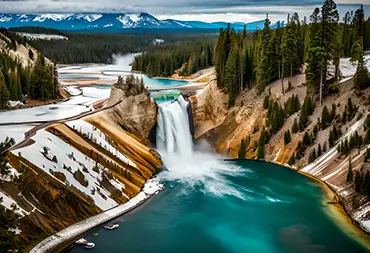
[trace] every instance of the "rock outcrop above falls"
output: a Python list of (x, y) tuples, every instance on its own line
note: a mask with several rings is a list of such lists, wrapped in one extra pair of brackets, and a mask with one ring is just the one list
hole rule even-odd
[(119, 77), (117, 83), (112, 86), (110, 98), (105, 106), (107, 109), (87, 117), (85, 120), (109, 135), (113, 139), (115, 143), (121, 147), (125, 154), (128, 154), (137, 165), (141, 175), (146, 179), (150, 178), (162, 168), (162, 162), (160, 156), (155, 150), (150, 148), (150, 144), (148, 138), (151, 131), (156, 126), (157, 116), (157, 106), (153, 98), (148, 95), (142, 80), (131, 75), (125, 78)]
[(108, 107), (116, 104), (118, 105), (106, 111), (109, 118), (110, 118), (124, 129), (143, 139), (147, 139), (151, 130), (155, 125), (157, 118), (157, 106), (153, 98), (147, 95), (147, 91), (144, 87), (142, 80), (129, 76), (125, 78), (119, 77), (118, 81), (112, 86), (110, 98), (109, 98), (106, 106)]

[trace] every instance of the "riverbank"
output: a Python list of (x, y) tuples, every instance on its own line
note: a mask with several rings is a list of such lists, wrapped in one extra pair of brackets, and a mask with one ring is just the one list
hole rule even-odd
[(324, 201), (323, 204), (328, 206), (328, 215), (332, 217), (337, 225), (350, 236), (359, 243), (365, 247), (370, 251), (370, 233), (360, 225), (358, 221), (354, 219), (350, 212), (347, 211), (346, 204), (343, 202), (341, 197), (332, 186), (318, 178), (302, 171), (295, 170), (300, 174), (313, 180), (320, 184), (327, 197), (327, 201)]
[[(356, 220), (348, 209), (346, 204), (343, 199), (339, 194), (334, 188), (334, 187), (319, 178), (300, 170), (298, 170), (288, 165), (282, 165), (274, 161), (273, 162), (261, 160), (260, 162), (274, 164), (294, 171), (316, 182), (320, 185), (323, 190), (325, 194), (325, 198), (322, 204), (328, 207), (327, 210), (327, 214), (332, 218), (339, 228), (346, 232), (346, 234), (366, 248), (370, 251), (370, 232), (361, 226), (360, 222)], [(243, 160), (241, 159), (225, 159), (230, 161), (239, 160)], [(307, 166), (313, 165), (313, 163)]]
[(146, 202), (149, 198), (163, 189), (163, 185), (159, 183), (158, 179), (151, 179), (146, 182), (141, 192), (124, 204), (113, 208), (109, 210), (75, 224), (45, 239), (35, 246), (30, 252), (31, 253), (57, 252), (68, 247), (76, 241), (79, 237), (93, 229), (111, 220), (129, 212), (133, 210)]

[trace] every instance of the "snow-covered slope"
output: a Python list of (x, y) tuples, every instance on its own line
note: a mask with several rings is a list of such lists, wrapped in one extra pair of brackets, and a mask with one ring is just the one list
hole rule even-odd
[[(36, 142), (32, 145), (13, 151), (13, 153), (18, 155), (20, 151), (22, 157), (31, 162), (57, 180), (68, 187), (74, 187), (84, 194), (92, 198), (95, 204), (104, 211), (118, 205), (114, 200), (110, 198), (110, 193), (99, 184), (102, 179), (101, 174), (104, 169), (102, 166), (65, 142), (54, 135), (44, 130), (40, 130), (32, 139)], [(48, 153), (43, 155), (44, 147), (48, 149)], [(57, 177), (57, 173), (66, 179), (61, 180), (61, 176)], [(77, 173), (84, 176), (80, 176), (78, 181)], [(124, 188), (123, 183), (121, 188)], [(53, 162), (54, 155), (55, 157)]]
[[(7, 28), (11, 27), (34, 26), (40, 26), (62, 30), (91, 30), (118, 31), (124, 29), (209, 29), (218, 29), (222, 27), (227, 27), (227, 23), (223, 22), (208, 23), (199, 21), (182, 21), (170, 19), (164, 20), (160, 20), (148, 13), (118, 13), (112, 14), (106, 13), (102, 14), (92, 13), (94, 14), (81, 13), (76, 14), (0, 14), (0, 26), (3, 26)], [(252, 30), (261, 29), (265, 20), (261, 20), (247, 24), (247, 29)], [(238, 30), (244, 29), (244, 23), (232, 23), (231, 26)], [(277, 27), (279, 24), (273, 24), (272, 28)], [(284, 23), (280, 21), (280, 26), (284, 26)]]

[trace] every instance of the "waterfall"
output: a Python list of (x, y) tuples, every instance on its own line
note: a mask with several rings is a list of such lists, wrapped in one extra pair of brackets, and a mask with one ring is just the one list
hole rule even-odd
[(187, 103), (181, 95), (178, 99), (170, 103), (160, 104), (159, 109), (157, 124), (157, 134), (156, 141), (158, 150), (166, 153), (170, 155), (172, 154), (176, 154), (183, 157), (191, 156), (193, 151), (193, 146), (192, 137), (190, 131), (189, 119), (187, 110), (188, 106), (188, 101)]

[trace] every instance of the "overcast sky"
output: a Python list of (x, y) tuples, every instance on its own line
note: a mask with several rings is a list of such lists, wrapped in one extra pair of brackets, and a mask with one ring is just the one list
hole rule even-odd
[[(314, 7), (322, 5), (323, 0), (217, 0), (110, 0), (106, 1), (102, 0), (6, 0), (0, 0), (0, 12), (5, 13), (74, 13), (78, 12), (91, 13), (97, 12), (102, 13), (131, 13), (148, 12), (160, 19), (172, 18), (182, 20), (198, 20), (210, 22), (215, 21), (224, 21), (233, 22), (237, 21), (248, 22), (263, 19), (266, 13), (268, 12), (272, 21), (282, 20), (286, 19), (287, 13), (298, 12), (301, 17), (310, 15)], [(359, 4), (369, 4), (365, 9), (368, 15), (370, 10), (370, 0), (337, 0), (341, 14), (348, 10), (355, 10)]]

